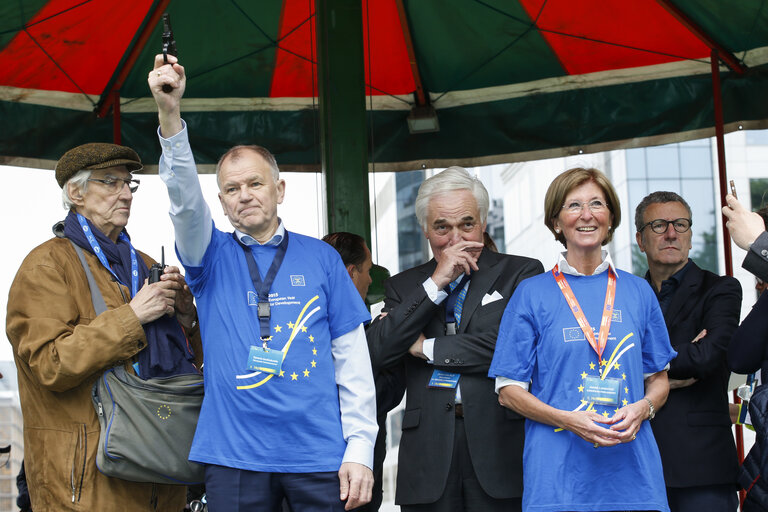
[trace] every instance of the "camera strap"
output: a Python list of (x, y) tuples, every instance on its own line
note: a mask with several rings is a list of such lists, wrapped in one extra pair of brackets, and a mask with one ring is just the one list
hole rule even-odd
[(258, 297), (258, 314), (261, 339), (265, 349), (268, 340), (271, 338), (270, 319), (271, 314), (269, 300), (268, 296), (272, 285), (282, 263), (286, 253), (288, 244), (288, 231), (286, 230), (274, 256), (273, 261), (263, 281), (261, 278), (258, 267), (250, 247), (242, 242), (233, 231), (232, 236), (244, 251), (251, 279)]
[[(78, 213), (76, 215), (79, 223), (94, 253), (101, 263), (112, 275), (116, 281), (126, 286), (128, 285), (122, 282), (111, 267), (88, 223), (84, 216)], [(139, 288), (139, 278), (138, 259), (135, 250), (125, 232), (121, 232), (118, 237), (119, 240), (127, 243), (130, 249), (131, 263), (131, 297), (135, 296)]]

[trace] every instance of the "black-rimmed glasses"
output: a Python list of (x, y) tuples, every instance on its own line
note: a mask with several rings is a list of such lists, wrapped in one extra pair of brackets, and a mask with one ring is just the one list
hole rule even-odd
[(86, 181), (93, 182), (98, 182), (104, 185), (111, 194), (116, 194), (120, 192), (125, 184), (128, 186), (131, 193), (135, 193), (139, 186), (141, 180), (129, 178), (121, 178), (110, 176), (108, 176), (102, 179), (90, 178)]
[(653, 232), (659, 234), (664, 234), (668, 229), (668, 227), (671, 223), (676, 233), (685, 233), (692, 227), (692, 220), (685, 218), (679, 218), (669, 221), (662, 219), (656, 219), (645, 224), (640, 230), (641, 233), (645, 227), (650, 226)]

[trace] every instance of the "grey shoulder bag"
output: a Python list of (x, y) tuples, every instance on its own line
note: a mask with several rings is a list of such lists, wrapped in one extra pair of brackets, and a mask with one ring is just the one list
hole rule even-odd
[[(204, 482), (204, 465), (187, 460), (195, 431), (204, 393), (202, 376), (198, 374), (186, 374), (160, 378), (143, 379), (125, 370), (124, 366), (118, 365), (105, 371), (93, 385), (92, 398), (100, 426), (100, 435), (96, 461), (99, 471), (108, 476), (133, 481), (172, 484), (191, 484)], [(85, 259), (81, 248), (73, 243), (87, 277), (96, 314), (106, 311), (106, 304)]]

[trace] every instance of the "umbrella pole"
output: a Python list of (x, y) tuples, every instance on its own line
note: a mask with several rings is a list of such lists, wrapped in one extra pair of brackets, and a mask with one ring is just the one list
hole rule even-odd
[[(725, 197), (728, 192), (726, 166), (724, 138), (724, 122), (720, 79), (719, 62), (719, 54), (714, 48), (711, 53), (711, 62), (713, 94), (716, 139), (718, 167), (718, 177), (721, 203), (721, 207), (727, 206)], [(726, 275), (733, 276), (732, 258), (730, 236), (726, 224), (727, 219), (723, 216), (722, 227), (723, 225), (724, 257)]]
[[(727, 182), (724, 137), (724, 122), (720, 79), (718, 50), (713, 49), (711, 53), (711, 64), (716, 140), (717, 148), (718, 173), (721, 207), (726, 206)], [(726, 224), (727, 219), (723, 217), (722, 221), (724, 258), (726, 275), (733, 276), (733, 269), (730, 236)], [(739, 465), (744, 462), (744, 449), (743, 426), (735, 425), (735, 436)], [(739, 492), (740, 502), (742, 508), (746, 493), (742, 488)], [(733, 395), (734, 403), (739, 404), (741, 401), (735, 389)]]

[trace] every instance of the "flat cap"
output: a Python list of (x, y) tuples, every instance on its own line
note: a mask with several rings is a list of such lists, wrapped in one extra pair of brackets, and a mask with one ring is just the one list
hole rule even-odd
[(87, 143), (68, 150), (59, 160), (55, 169), (55, 178), (62, 189), (65, 183), (80, 170), (97, 170), (121, 165), (125, 165), (129, 171), (140, 171), (143, 167), (140, 158), (134, 150), (128, 147), (109, 143)]

